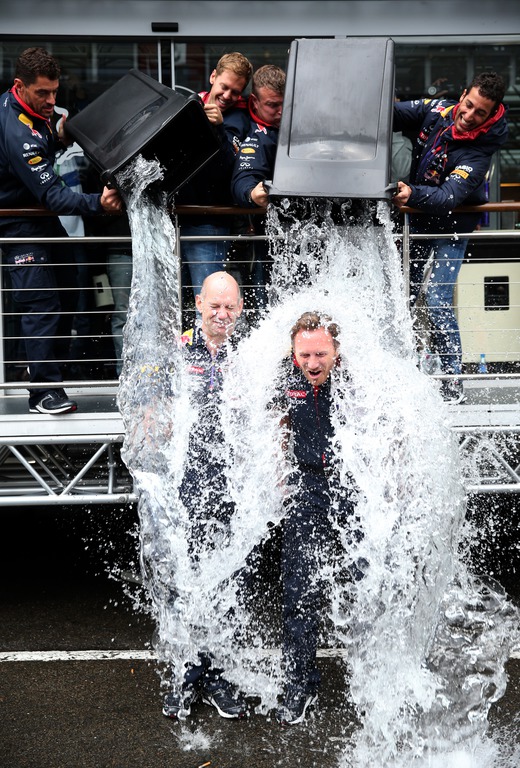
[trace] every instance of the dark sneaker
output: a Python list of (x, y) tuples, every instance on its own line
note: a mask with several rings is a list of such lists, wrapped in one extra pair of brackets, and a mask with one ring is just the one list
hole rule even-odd
[(304, 719), (307, 709), (311, 705), (317, 700), (317, 694), (302, 693), (304, 694), (298, 694), (293, 697), (286, 699), (281, 707), (275, 713), (276, 720), (283, 726), (300, 724)]
[(212, 690), (202, 690), (202, 701), (207, 704), (214, 707), (222, 718), (241, 718), (247, 716), (247, 707), (246, 702), (237, 695), (232, 693), (231, 687), (225, 686)]
[(460, 404), (466, 400), (466, 396), (464, 392), (462, 380), (453, 379), (451, 380), (444, 380), (441, 384), (441, 393), (444, 400), (446, 402), (453, 405)]
[(57, 392), (48, 392), (36, 404), (29, 407), (29, 413), (55, 414), (54, 415), (65, 413), (77, 411), (77, 402), (70, 400), (65, 396)]
[(162, 712), (164, 716), (176, 720), (182, 721), (187, 719), (191, 713), (191, 706), (198, 700), (198, 693), (191, 687), (183, 690), (180, 694), (173, 691), (167, 694), (164, 698)]

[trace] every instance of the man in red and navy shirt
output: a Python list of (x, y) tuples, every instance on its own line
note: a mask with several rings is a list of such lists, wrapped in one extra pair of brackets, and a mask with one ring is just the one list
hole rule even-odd
[[(228, 488), (223, 451), (224, 440), (219, 409), (221, 387), (227, 347), (243, 308), (243, 301), (238, 282), (227, 272), (215, 272), (206, 278), (195, 301), (201, 318), (201, 326), (182, 335), (187, 375), (193, 379), (192, 402), (198, 413), (190, 432), (184, 475), (180, 489), (180, 497), (187, 510), (191, 522), (190, 555), (196, 561), (204, 551), (212, 548), (219, 537), (225, 536), (234, 508)], [(185, 720), (191, 713), (191, 706), (200, 700), (214, 707), (221, 716), (227, 718), (239, 718), (246, 715), (246, 704), (222, 676), (222, 671), (213, 667), (212, 648), (199, 652), (200, 664), (188, 664), (181, 691), (174, 687), (164, 698), (163, 714), (174, 720)]]
[[(399, 209), (405, 205), (423, 212), (410, 217), (411, 230), (415, 233), (453, 233), (453, 237), (436, 240), (416, 240), (412, 245), (410, 272), (411, 297), (413, 302), (424, 292), (431, 326), (430, 347), (440, 355), (442, 371), (448, 374), (459, 374), (462, 370), (462, 352), (460, 334), (453, 306), (454, 290), (468, 241), (458, 235), (474, 230), (479, 224), (481, 214), (455, 210), (461, 205), (477, 205), (487, 202), (486, 179), (493, 155), (506, 143), (508, 134), (507, 109), (502, 102), (506, 88), (501, 77), (494, 72), (483, 72), (474, 78), (457, 102), (427, 99), (395, 103), (393, 130), (416, 133), (408, 182), (400, 181), (393, 202)], [(463, 398), (462, 381), (445, 380), (442, 386), (445, 399), (457, 402)], [(428, 278), (430, 263), (432, 275)]]
[(291, 330), (293, 354), (290, 369), (282, 379), (282, 388), (276, 402), (283, 413), (282, 424), (285, 442), (294, 466), (290, 492), (286, 501), (287, 511), (282, 524), (282, 552), (283, 636), (282, 657), (285, 681), (283, 706), (275, 713), (280, 724), (292, 725), (303, 721), (308, 706), (316, 699), (320, 678), (316, 660), (321, 610), (327, 585), (322, 573), (322, 566), (337, 559), (354, 580), (362, 579), (364, 563), (354, 563), (347, 559), (334, 529), (339, 526), (347, 531), (350, 540), (359, 540), (360, 534), (355, 516), (352, 483), (342, 484), (333, 445), (334, 431), (332, 418), (336, 380), (341, 374), (339, 351), (339, 328), (330, 317), (314, 312), (307, 312), (300, 317)]
[[(196, 206), (228, 206), (232, 204), (230, 185), (235, 159), (241, 142), (249, 131), (249, 117), (246, 100), (241, 96), (252, 75), (252, 66), (248, 59), (237, 51), (222, 56), (210, 77), (210, 90), (199, 93), (207, 118), (214, 128), (220, 142), (220, 151), (184, 185), (175, 194), (174, 207), (191, 205)], [(199, 294), (204, 279), (211, 273), (222, 270), (226, 259), (229, 242), (209, 239), (208, 241), (186, 241), (182, 243), (183, 283), (192, 286), (193, 297)], [(231, 233), (230, 216), (217, 215), (207, 212), (179, 215), (182, 236), (222, 236)]]
[[(275, 65), (264, 65), (253, 74), (252, 91), (249, 101), (250, 128), (246, 137), (243, 141), (236, 159), (231, 184), (231, 191), (235, 203), (241, 207), (250, 208), (267, 206), (269, 199), (268, 189), (263, 182), (272, 180), (274, 169), (283, 104), (286, 76), (284, 71)], [(251, 280), (252, 285), (263, 286), (268, 282), (269, 274), (267, 263), (268, 250), (265, 243), (259, 242), (254, 245), (255, 250)], [(258, 235), (265, 234), (265, 216), (253, 216), (251, 220), (251, 232)], [(265, 305), (265, 293), (260, 286), (256, 290), (258, 305)]]
[[(105, 188), (101, 194), (84, 194), (72, 191), (55, 172), (54, 167), (58, 139), (51, 125), (59, 84), (60, 69), (57, 62), (44, 48), (28, 48), (17, 60), (13, 87), (0, 98), (0, 207), (11, 209), (42, 206), (56, 214), (97, 214), (120, 211), (121, 201), (116, 191)], [(30, 389), (29, 410), (35, 413), (60, 414), (76, 410), (76, 403), (68, 398), (61, 386), (62, 378), (58, 357), (68, 357), (66, 346), (70, 341), (70, 322), (77, 305), (77, 293), (73, 290), (76, 279), (70, 248), (62, 244), (21, 242), (2, 246), (13, 289), (13, 298), (20, 311), (20, 332), (24, 341), (31, 382), (46, 383), (48, 387)], [(0, 236), (8, 238), (54, 238), (68, 236), (57, 216), (9, 216), (0, 219)]]

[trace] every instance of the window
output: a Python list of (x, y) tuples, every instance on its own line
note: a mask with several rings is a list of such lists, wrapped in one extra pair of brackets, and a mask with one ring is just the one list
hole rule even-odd
[(493, 311), (510, 310), (509, 276), (493, 276), (491, 277), (484, 277), (484, 305), (485, 311)]

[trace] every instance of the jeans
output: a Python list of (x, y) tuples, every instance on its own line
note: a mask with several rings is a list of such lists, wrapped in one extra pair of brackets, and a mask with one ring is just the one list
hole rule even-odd
[[(228, 241), (198, 241), (188, 242), (181, 241), (182, 264), (189, 269), (189, 282), (192, 288), (194, 297), (199, 294), (204, 279), (209, 275), (217, 271), (223, 270), (229, 245)], [(181, 236), (227, 235), (231, 232), (229, 226), (217, 226), (213, 224), (204, 224), (198, 225), (182, 224), (181, 231)]]
[(414, 302), (419, 298), (423, 281), (423, 274), (429, 257), (431, 254), (432, 266), (431, 274), (426, 287), (425, 297), (431, 328), (430, 340), (431, 349), (440, 355), (442, 371), (449, 374), (459, 374), (462, 368), (462, 347), (459, 329), (453, 306), (455, 287), (466, 249), (468, 239), (453, 239), (447, 240), (416, 241), (413, 246), (410, 268), (410, 276), (411, 292)]
[(111, 321), (111, 328), (116, 359), (116, 369), (117, 375), (121, 375), (122, 365), (123, 339), (123, 330), (126, 320), (129, 303), (130, 289), (132, 277), (132, 257), (131, 252), (109, 252), (107, 259), (107, 272), (111, 287), (114, 303), (114, 309)]

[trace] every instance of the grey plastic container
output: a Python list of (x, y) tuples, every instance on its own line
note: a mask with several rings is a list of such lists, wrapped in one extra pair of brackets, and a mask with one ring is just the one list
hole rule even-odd
[(392, 125), (394, 95), (394, 42), (388, 38), (341, 38), (337, 39), (297, 39), (291, 44), (287, 70), (287, 79), (275, 166), (269, 195), (306, 197), (383, 199), (391, 196), (389, 184), (391, 160)]

